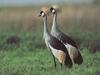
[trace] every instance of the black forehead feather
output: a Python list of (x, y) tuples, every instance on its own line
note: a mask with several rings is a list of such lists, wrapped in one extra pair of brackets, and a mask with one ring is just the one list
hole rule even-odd
[(50, 10), (51, 11), (55, 8), (51, 7)]
[(39, 13), (42, 14), (44, 12), (42, 11)]

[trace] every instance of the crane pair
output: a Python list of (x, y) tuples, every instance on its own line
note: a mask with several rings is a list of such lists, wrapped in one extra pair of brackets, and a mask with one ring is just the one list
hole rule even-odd
[[(60, 9), (56, 6), (51, 7), (50, 9), (46, 7), (42, 8), (39, 14), (39, 16), (42, 16), (44, 24), (44, 34), (43, 36), (47, 47), (50, 51), (53, 57), (55, 66), (56, 68), (56, 63), (55, 59), (56, 57), (62, 66), (63, 63), (66, 67), (71, 68), (73, 66), (73, 62), (74, 63), (79, 65), (83, 63), (83, 59), (78, 47), (75, 41), (71, 38), (63, 33), (59, 28), (57, 24), (57, 14), (59, 10)], [(47, 25), (47, 17), (50, 12), (53, 14), (53, 22), (51, 30), (51, 34), (48, 30)]]

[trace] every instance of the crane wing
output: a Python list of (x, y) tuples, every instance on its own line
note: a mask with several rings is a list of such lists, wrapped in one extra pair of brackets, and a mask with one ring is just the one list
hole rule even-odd
[(78, 48), (78, 47), (75, 41), (70, 37), (62, 33), (61, 33), (58, 38), (60, 39), (58, 40), (60, 40), (65, 44), (69, 44), (77, 48)]
[(49, 41), (49, 46), (54, 56), (58, 59), (60, 63), (64, 63), (67, 67), (72, 67), (72, 62), (67, 50), (65, 46), (64, 47), (64, 43), (63, 45), (59, 40), (54, 37), (51, 37)]

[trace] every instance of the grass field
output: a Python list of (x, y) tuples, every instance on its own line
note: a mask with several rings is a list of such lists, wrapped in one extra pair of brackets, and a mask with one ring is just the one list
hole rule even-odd
[[(0, 36), (0, 38), (2, 41), (0, 44), (0, 75), (81, 75), (79, 74), (84, 75), (99, 75), (100, 73), (100, 53), (96, 52), (95, 54), (90, 54), (89, 50), (88, 49), (84, 47), (81, 51), (82, 55), (84, 59), (84, 63), (82, 65), (78, 66), (79, 65), (74, 65), (72, 69), (70, 69), (70, 70), (64, 67), (64, 66), (61, 68), (59, 63), (57, 61), (57, 67), (55, 70), (54, 66), (53, 59), (49, 52), (45, 46), (43, 42), (41, 36), (43, 36), (39, 33), (32, 34), (34, 33), (31, 32), (24, 32), (19, 34), (17, 33), (7, 32), (9, 33), (5, 32), (7, 33), (1, 33), (4, 34)], [(20, 40), (19, 43), (15, 44), (11, 44), (6, 42), (7, 37), (16, 36), (14, 35), (19, 36)]]
[[(34, 51), (30, 51), (26, 50), (27, 48), (24, 49), (24, 46), (23, 49), (23, 50), (19, 48), (17, 49), (15, 50), (17, 51), (0, 51), (0, 74), (3, 75), (71, 75), (69, 74), (74, 75), (99, 75), (100, 73), (100, 54), (98, 53), (97, 53), (93, 55), (89, 54), (86, 50), (85, 48), (84, 51), (85, 52), (82, 52), (84, 60), (84, 62), (81, 66), (75, 65), (74, 65), (72, 69), (68, 70), (70, 69), (67, 69), (64, 67), (61, 68), (59, 63), (58, 62), (57, 67), (55, 70), (51, 55), (49, 53), (47, 50), (48, 49), (39, 49), (34, 48), (33, 50)], [(35, 52), (34, 50), (35, 49)]]
[[(100, 49), (99, 43), (100, 41), (100, 14), (99, 16), (100, 9), (99, 11), (100, 6), (99, 5), (93, 6), (62, 6), (62, 13), (59, 13), (58, 21), (62, 30), (74, 39), (75, 39), (78, 44), (79, 44), (84, 61), (82, 65), (79, 66), (74, 64), (72, 69), (67, 69), (64, 65), (61, 69), (59, 62), (57, 62), (57, 67), (55, 70), (54, 66), (53, 59), (49, 51), (46, 47), (43, 41), (42, 37), (43, 33), (42, 34), (43, 29), (42, 22), (41, 18), (37, 17), (38, 12), (40, 7), (14, 7), (16, 8), (8, 7), (4, 7), (0, 8), (0, 75), (99, 75), (100, 73), (100, 50), (93, 54), (91, 54), (89, 49), (88, 46), (89, 44), (89, 47), (94, 48), (95, 45), (96, 47), (96, 49)], [(51, 18), (51, 17), (49, 17), (49, 26), (50, 28)], [(13, 38), (17, 40), (13, 40), (10, 38)], [(91, 46), (91, 43), (93, 43), (93, 46)]]

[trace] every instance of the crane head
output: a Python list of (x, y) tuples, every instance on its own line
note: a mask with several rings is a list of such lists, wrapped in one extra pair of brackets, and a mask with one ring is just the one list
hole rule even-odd
[(47, 15), (42, 11), (40, 11), (39, 16), (45, 17)]
[(40, 12), (39, 15), (40, 16), (44, 17), (48, 15), (49, 14), (49, 10), (48, 7), (43, 7)]
[(50, 12), (54, 14), (57, 14), (55, 13), (59, 12), (59, 7), (56, 5), (54, 5), (50, 8)]

